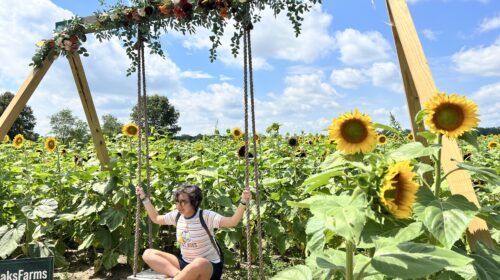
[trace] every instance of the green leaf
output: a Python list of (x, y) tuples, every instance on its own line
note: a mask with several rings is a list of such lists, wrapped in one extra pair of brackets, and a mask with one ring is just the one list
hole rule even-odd
[(327, 269), (336, 271), (336, 270), (344, 272), (345, 271), (346, 259), (346, 255), (344, 251), (337, 250), (333, 249), (328, 249), (323, 252), (318, 252), (316, 255), (316, 263), (319, 268)]
[(270, 279), (273, 280), (295, 280), (299, 279), (304, 280), (312, 280), (312, 272), (310, 268), (304, 265), (297, 265), (280, 272), (275, 276)]
[(472, 203), (467, 200), (463, 195), (453, 195), (444, 201), (440, 200), (436, 200), (430, 203), (428, 207), (425, 209), (424, 214), (421, 220), (425, 226), (434, 237), (439, 240), (442, 245), (446, 248), (451, 248), (456, 241), (461, 237), (478, 211), (477, 207)]
[(426, 208), (429, 204), (436, 200), (436, 198), (432, 192), (431, 189), (425, 186), (421, 186), (418, 190), (416, 196), (416, 200), (413, 206), (413, 214), (421, 221), (423, 220), (423, 216)]
[(366, 217), (365, 213), (367, 202), (364, 194), (359, 194), (353, 199), (347, 195), (335, 196), (324, 196), (317, 200), (310, 207), (311, 212), (316, 216), (322, 219), (328, 229), (343, 237), (347, 240), (357, 244), (366, 221)]
[(311, 252), (318, 251), (322, 251), (324, 247), (325, 243), (325, 237), (324, 230), (326, 229), (323, 220), (313, 215), (308, 221), (306, 227), (306, 233), (308, 236), (307, 245), (307, 249)]
[(417, 135), (424, 137), (429, 143), (434, 143), (437, 138), (437, 135), (429, 131), (420, 131), (422, 132), (418, 132)]
[(100, 223), (102, 224), (106, 224), (112, 233), (115, 230), (122, 224), (123, 220), (127, 215), (126, 211), (123, 209), (118, 209), (108, 208), (103, 214), (103, 222)]
[(304, 181), (301, 187), (307, 187), (304, 191), (304, 193), (310, 193), (317, 188), (324, 185), (328, 184), (329, 180), (333, 177), (337, 176), (341, 176), (344, 174), (342, 170), (335, 169), (331, 169), (311, 176)]
[(33, 213), (36, 217), (45, 218), (51, 218), (55, 216), (58, 205), (57, 201), (54, 199), (44, 199), (37, 203), (37, 205), (34, 209)]
[(112, 249), (111, 248), (113, 244), (113, 239), (111, 233), (106, 229), (102, 227), (95, 233), (96, 241), (106, 250)]
[(459, 137), (459, 139), (464, 141), (471, 145), (472, 146), (477, 150), (479, 150), (479, 145), (477, 141), (477, 137), (478, 137), (477, 133), (475, 130), (471, 130), (471, 131), (466, 132)]
[(109, 270), (118, 264), (119, 253), (118, 253), (113, 250), (110, 251), (105, 251), (103, 255), (103, 264), (106, 269)]
[(95, 234), (91, 233), (93, 234), (88, 235), (84, 240), (79, 246), (77, 250), (78, 251), (83, 250), (89, 248), (92, 243), (93, 243), (95, 236)]
[(482, 244), (478, 242), (476, 248), (477, 252), (470, 254), (470, 255), (474, 260), (473, 265), (476, 271), (479, 280), (495, 280), (500, 279), (500, 256), (498, 252), (493, 250), (489, 249)]
[(214, 178), (218, 178), (218, 172), (217, 168), (208, 168), (210, 169), (205, 169), (198, 171), (198, 174), (201, 175), (210, 177)]
[(484, 167), (478, 166), (474, 166), (474, 165), (462, 162), (458, 162), (456, 166), (474, 173), (475, 173), (478, 178), (491, 184), (495, 186), (496, 186), (500, 185), (500, 177), (497, 173), (495, 169), (491, 168)]
[(108, 182), (105, 187), (103, 191), (103, 194), (105, 194), (115, 189), (118, 183), (118, 178), (117, 176), (113, 176), (109, 178)]
[(17, 228), (13, 228), (8, 231), (8, 226), (4, 226), (0, 227), (0, 233), (2, 233), (0, 236), (0, 258), (4, 259), (8, 257), (11, 253), (15, 251), (19, 245), (19, 243), (25, 232), (26, 224), (20, 224)]
[(390, 277), (411, 278), (420, 278), (437, 272), (449, 266), (465, 266), (473, 260), (451, 250), (438, 247), (432, 245), (409, 242), (398, 243), (395, 241), (388, 244), (384, 242), (384, 246), (379, 249), (377, 244), (377, 250), (371, 262), (372, 266), (378, 271)]
[[(384, 279), (383, 275), (379, 275), (381, 274), (372, 267), (371, 262), (371, 258), (361, 254), (358, 254), (354, 256), (354, 270), (353, 268), (354, 279), (375, 279), (380, 280)], [(361, 277), (360, 278), (359, 274), (362, 273)], [(363, 272), (360, 271), (364, 268)]]
[(415, 121), (418, 125), (419, 124), (423, 123), (423, 121), (427, 113), (426, 109), (421, 109), (415, 116)]
[(392, 132), (398, 135), (401, 133), (396, 129), (386, 125), (378, 123), (373, 123), (373, 127), (376, 128), (381, 129)]
[(496, 204), (498, 205), (483, 207), (478, 211), (480, 211), (477, 216), (482, 219), (484, 220), (495, 228), (498, 229), (500, 228), (500, 214), (499, 216), (500, 210), (500, 204)]
[(424, 147), (421, 142), (413, 142), (403, 145), (397, 149), (389, 153), (389, 157), (390, 157), (396, 161), (401, 161), (408, 160), (425, 156), (429, 156), (435, 154), (439, 150), (439, 146), (432, 145), (428, 147)]

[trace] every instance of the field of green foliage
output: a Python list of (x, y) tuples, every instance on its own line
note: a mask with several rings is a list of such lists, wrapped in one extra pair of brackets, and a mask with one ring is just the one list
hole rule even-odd
[[(473, 253), (468, 246), (464, 231), (476, 215), (486, 220), (495, 246), (500, 243), (499, 220), (499, 162), (498, 135), (482, 136), (459, 144), (466, 158), (460, 167), (470, 171), (481, 206), (480, 210), (461, 196), (450, 194), (445, 180), (436, 196), (433, 186), (422, 179), (425, 173), (435, 177), (435, 167), (421, 162), (420, 157), (436, 155), (440, 147), (436, 145), (425, 146), (407, 139), (406, 133), (386, 126), (378, 126), (386, 129), (386, 136), (379, 138), (374, 150), (369, 153), (348, 155), (335, 149), (337, 145), (325, 135), (283, 135), (271, 126), (266, 134), (259, 135), (258, 148), (264, 259), (266, 273), (276, 279), (335, 279), (350, 275), (357, 279), (411, 278), (454, 279), (500, 279), (498, 250), (482, 245)], [(0, 259), (55, 255), (56, 267), (68, 267), (70, 254), (79, 253), (98, 270), (108, 270), (117, 265), (119, 255), (128, 256), (128, 263), (132, 264), (134, 241), (135, 192), (137, 161), (137, 138), (120, 134), (106, 142), (111, 159), (110, 169), (102, 171), (93, 146), (74, 143), (65, 145), (55, 142), (47, 146), (44, 138), (37, 142), (6, 141), (0, 145)], [(225, 215), (231, 215), (235, 210), (244, 186), (245, 163), (243, 138), (236, 139), (229, 133), (222, 135), (205, 135), (201, 139), (180, 141), (155, 133), (150, 138), (149, 151), (152, 199), (160, 213), (174, 209), (172, 193), (175, 188), (187, 182), (201, 186), (205, 195), (202, 208), (211, 209)], [(245, 220), (235, 229), (217, 231), (216, 237), (223, 246), (228, 270), (245, 270), (246, 257)], [(415, 202), (393, 211), (389, 202), (392, 198), (404, 205), (405, 195), (388, 188), (396, 180), (417, 186)], [(173, 228), (153, 226), (154, 247), (177, 252)], [(258, 243), (254, 203), (251, 218), (253, 263), (257, 262)], [(141, 248), (147, 248), (147, 216), (143, 211)], [(274, 267), (276, 258), (289, 265), (287, 269)], [(147, 178), (144, 167), (142, 178)]]

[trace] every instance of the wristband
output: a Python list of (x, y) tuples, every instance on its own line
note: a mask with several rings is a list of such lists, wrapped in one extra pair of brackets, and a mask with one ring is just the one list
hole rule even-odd
[(147, 197), (143, 199), (142, 198), (142, 202), (144, 205), (149, 204), (151, 203), (150, 199)]

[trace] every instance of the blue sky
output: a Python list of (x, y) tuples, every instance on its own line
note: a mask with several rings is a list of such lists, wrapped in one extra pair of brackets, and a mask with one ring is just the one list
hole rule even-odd
[[(260, 133), (273, 122), (281, 123), (283, 132), (299, 133), (303, 131), (314, 133), (323, 131), (338, 114), (356, 109), (370, 115), (374, 121), (388, 124), (390, 111), (405, 127), (409, 127), (408, 114), (392, 35), (384, 0), (323, 0), (323, 5), (315, 8), (305, 19), (302, 35), (295, 39), (292, 27), (284, 16), (273, 17), (268, 11), (262, 12), (263, 21), (256, 25), (252, 35), (253, 44), (257, 123)], [(481, 127), (500, 126), (500, 0), (408, 0), (409, 8), (439, 91), (464, 95), (476, 102), (480, 108)], [(216, 125), (221, 130), (243, 125), (242, 59), (231, 57), (229, 47), (230, 31), (219, 51), (219, 60), (209, 63), (209, 32), (200, 30), (195, 36), (183, 36), (174, 32), (166, 35), (162, 40), (167, 59), (151, 56), (147, 57), (148, 93), (166, 95), (180, 112), (179, 123), (184, 134), (212, 133)], [(51, 37), (55, 22), (70, 18), (74, 15), (86, 16), (103, 9), (97, 1), (65, 0), (1, 0), (0, 6), (0, 91), (16, 92), (29, 73), (29, 65), (37, 41)], [(129, 62), (119, 40), (100, 43), (90, 37), (85, 45), (91, 56), (82, 59), (98, 115), (113, 114), (122, 122), (128, 122), (130, 109), (136, 102), (136, 76), (125, 77)], [(28, 103), (34, 111), (37, 121), (36, 131), (43, 135), (50, 135), (49, 116), (68, 107), (81, 119), (85, 117), (66, 58), (59, 58), (53, 65)]]

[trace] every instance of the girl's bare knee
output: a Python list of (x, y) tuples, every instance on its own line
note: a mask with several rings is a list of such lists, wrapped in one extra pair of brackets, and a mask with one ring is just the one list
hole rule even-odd
[(147, 264), (153, 257), (154, 259), (155, 253), (153, 249), (146, 249), (143, 254), (142, 257), (143, 259)]

